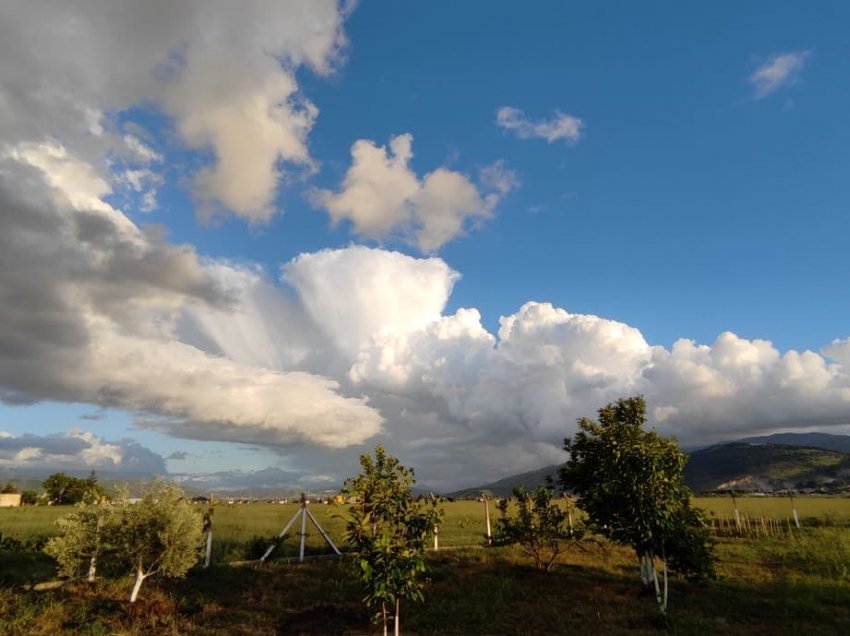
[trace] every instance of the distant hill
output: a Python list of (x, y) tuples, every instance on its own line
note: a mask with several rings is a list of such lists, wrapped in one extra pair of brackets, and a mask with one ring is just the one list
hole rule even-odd
[(739, 442), (754, 443), (780, 444), (794, 446), (817, 448), (842, 452), (850, 454), (850, 436), (819, 433), (779, 433), (765, 436), (750, 437), (737, 440)]
[[(850, 485), (850, 436), (815, 433), (782, 433), (768, 436), (746, 438), (738, 441), (721, 443), (689, 453), (689, 460), (685, 472), (685, 484), (696, 492), (730, 489), (768, 492), (777, 490), (827, 487), (832, 490), (842, 490), (846, 481)], [(511, 496), (514, 487), (522, 485), (529, 491), (543, 483), (548, 475), (557, 480), (559, 465), (551, 465), (536, 470), (510, 476), (491, 483), (459, 490), (447, 495), (454, 497), (478, 497), (484, 490), (497, 497)]]
[(472, 497), (477, 497), (484, 491), (495, 497), (511, 497), (514, 487), (522, 485), (528, 490), (532, 490), (545, 482), (547, 475), (557, 480), (559, 465), (555, 464), (531, 471), (507, 477), (491, 483), (471, 488), (464, 489), (448, 494), (448, 496), (461, 498)]
[(772, 443), (751, 443), (742, 441), (717, 445), (691, 453), (685, 471), (685, 483), (696, 492), (729, 489), (757, 491), (773, 491), (787, 489), (813, 488), (828, 484), (834, 487), (843, 485), (850, 477), (850, 454), (822, 448), (805, 447)]

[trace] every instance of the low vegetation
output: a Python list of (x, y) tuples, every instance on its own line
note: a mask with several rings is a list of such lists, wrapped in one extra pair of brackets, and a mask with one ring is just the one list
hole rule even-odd
[(558, 558), (567, 548), (567, 543), (576, 540), (580, 534), (568, 523), (568, 512), (557, 501), (553, 501), (554, 485), (551, 483), (538, 487), (531, 493), (527, 493), (521, 486), (514, 489), (516, 515), (509, 514), (509, 500), (503, 499), (498, 503), (500, 516), (497, 522), (495, 545), (518, 545), (532, 560), (537, 569), (546, 572), (550, 571)]

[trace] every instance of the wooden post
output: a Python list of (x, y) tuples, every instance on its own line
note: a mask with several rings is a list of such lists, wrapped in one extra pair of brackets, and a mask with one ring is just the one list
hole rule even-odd
[(204, 566), (205, 569), (209, 567), (211, 560), (212, 532), (212, 520), (214, 509), (214, 497), (212, 493), (210, 494), (208, 510), (205, 516), (205, 529), (204, 527), (206, 538)]
[(730, 495), (732, 499), (733, 503), (734, 510), (737, 530), (740, 533), (742, 525), (741, 520), (740, 514), (737, 505), (737, 500), (733, 492), (730, 490)]
[(492, 545), (491, 525), (488, 500), (486, 495), (482, 494), (483, 499), (485, 507), (486, 529), (486, 541), (487, 545)]
[(439, 540), (438, 542), (439, 528), (435, 524), (434, 529), (434, 551), (438, 551), (439, 549)]
[(300, 552), (299, 561), (304, 562), (306, 531), (306, 523), (307, 519), (306, 510), (307, 503), (305, 495), (302, 492), (301, 511), (302, 514), (301, 521)]
[(792, 492), (789, 489), (789, 496), (791, 500), (792, 506), (792, 511), (795, 525), (798, 530), (801, 526), (797, 512), (795, 499)]

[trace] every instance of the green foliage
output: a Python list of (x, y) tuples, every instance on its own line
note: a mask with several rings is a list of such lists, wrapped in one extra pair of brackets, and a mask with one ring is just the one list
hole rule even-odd
[(404, 600), (421, 601), (423, 597), (426, 543), (435, 527), (442, 520), (442, 510), (438, 510), (434, 498), (424, 501), (414, 499), (411, 488), (415, 481), (413, 471), (402, 466), (396, 458), (388, 455), (382, 446), (377, 446), (374, 459), (368, 453), (360, 456), (361, 474), (346, 481), (343, 492), (346, 496), (356, 498), (357, 503), (352, 507), (346, 529), (346, 539), (354, 549), (356, 574), (366, 593), (364, 601), (372, 611), (375, 622), (382, 622), (386, 630), (388, 607), (395, 607), (397, 629), (399, 601)]
[(0, 494), (18, 494), (19, 490), (13, 483), (7, 482), (0, 490)]
[(21, 492), (22, 497), (20, 502), (24, 505), (36, 505), (38, 502), (39, 496), (37, 492), (33, 490), (25, 490)]
[(75, 510), (58, 521), (60, 535), (50, 540), (45, 551), (56, 559), (64, 576), (77, 576), (88, 567), (91, 574), (96, 560), (98, 570), (115, 575), (132, 570), (137, 578), (130, 601), (134, 601), (144, 579), (156, 573), (176, 577), (183, 576), (200, 558), (203, 543), (203, 519), (184, 498), (182, 490), (173, 484), (156, 481), (148, 486), (141, 501), (135, 502), (130, 499), (126, 490), (120, 490), (118, 496), (111, 502), (98, 501), (91, 497), (79, 504)]
[(674, 441), (642, 428), (646, 418), (646, 404), (642, 395), (619, 400), (599, 409), (599, 422), (584, 418), (579, 419), (579, 431), (574, 438), (565, 440), (564, 447), (571, 457), (560, 472), (560, 478), (564, 487), (578, 494), (578, 506), (587, 513), (589, 522), (596, 531), (617, 542), (632, 546), (640, 558), (663, 556), (682, 573), (695, 576), (711, 574), (711, 546), (701, 513), (690, 505), (690, 492), (682, 485), (686, 457)]
[(101, 549), (103, 542), (103, 528), (110, 523), (113, 510), (109, 504), (99, 503), (93, 498), (88, 498), (76, 506), (75, 510), (57, 521), (60, 535), (50, 539), (43, 550), (57, 561), (60, 575), (73, 578), (89, 570)]
[(538, 486), (530, 495), (521, 485), (513, 490), (517, 505), (517, 516), (512, 518), (508, 513), (508, 500), (504, 499), (499, 502), (500, 517), (497, 522), (495, 540), (496, 545), (518, 544), (533, 559), (536, 568), (546, 572), (550, 570), (556, 559), (565, 549), (566, 542), (575, 537), (567, 526), (567, 515), (557, 502), (553, 502), (553, 489), (551, 481), (545, 485)]
[(90, 477), (86, 479), (77, 478), (69, 476), (62, 472), (51, 474), (42, 484), (50, 502), (57, 505), (76, 504), (82, 502), (89, 493), (98, 498), (103, 497), (106, 493), (97, 481), (93, 470)]

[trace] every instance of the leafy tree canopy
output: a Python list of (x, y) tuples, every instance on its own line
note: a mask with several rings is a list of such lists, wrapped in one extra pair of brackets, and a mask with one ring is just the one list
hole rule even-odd
[(378, 446), (373, 457), (367, 453), (360, 457), (361, 474), (346, 481), (343, 493), (356, 500), (346, 526), (346, 537), (356, 555), (355, 568), (366, 594), (364, 600), (368, 607), (373, 610), (373, 619), (383, 625), (386, 634), (389, 608), (395, 609), (394, 629), (399, 634), (399, 609), (401, 600), (421, 601), (423, 597), (425, 565), (425, 551), (427, 540), (442, 517), (442, 511), (437, 509), (435, 500), (422, 501), (414, 498), (411, 487), (415, 482), (413, 471), (402, 466), (397, 458), (387, 454), (383, 446)]
[(131, 501), (125, 488), (119, 491), (118, 496), (110, 503), (91, 497), (80, 503), (73, 512), (59, 520), (60, 535), (50, 540), (45, 550), (57, 559), (62, 573), (67, 576), (77, 576), (88, 567), (90, 579), (97, 561), (98, 570), (111, 574), (122, 575), (131, 570), (136, 576), (130, 600), (134, 603), (144, 579), (158, 573), (168, 576), (183, 576), (200, 558), (203, 542), (203, 517), (185, 500), (182, 490), (175, 485), (155, 480), (147, 489), (141, 501)]
[(56, 505), (76, 504), (82, 502), (86, 497), (87, 493), (97, 498), (104, 496), (105, 492), (98, 482), (93, 470), (91, 474), (87, 479), (78, 478), (67, 475), (63, 472), (53, 473), (42, 484), (50, 502)]
[(700, 511), (691, 507), (689, 491), (684, 487), (683, 474), (687, 458), (675, 441), (643, 428), (646, 418), (646, 402), (642, 395), (618, 400), (598, 410), (598, 421), (582, 418), (578, 422), (579, 430), (573, 438), (565, 440), (564, 449), (570, 453), (570, 460), (560, 469), (560, 479), (563, 486), (579, 495), (577, 505), (587, 513), (589, 522), (596, 531), (617, 542), (632, 546), (641, 559), (661, 556), (682, 573), (697, 576), (712, 573), (711, 545)]

